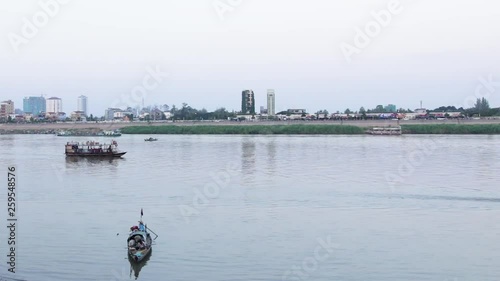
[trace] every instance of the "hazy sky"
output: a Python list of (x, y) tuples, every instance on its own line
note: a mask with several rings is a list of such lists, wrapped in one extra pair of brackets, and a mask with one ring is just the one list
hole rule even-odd
[[(491, 106), (500, 106), (500, 2), (493, 0), (460, 1), (400, 0), (398, 5), (389, 0), (159, 0), (132, 1), (128, 0), (66, 0), (54, 7), (55, 0), (23, 0), (19, 1), (4, 1), (0, 7), (0, 100), (13, 99), (16, 108), (22, 108), (22, 97), (33, 95), (57, 96), (63, 99), (63, 110), (68, 113), (76, 109), (77, 97), (82, 94), (89, 96), (89, 111), (102, 116), (105, 108), (126, 103), (134, 107), (140, 98), (131, 98), (131, 92), (139, 93), (145, 79), (147, 88), (145, 104), (180, 104), (185, 102), (194, 107), (212, 110), (218, 107), (240, 110), (242, 89), (253, 89), (256, 95), (257, 110), (260, 105), (266, 105), (266, 89), (276, 89), (276, 109), (304, 108), (311, 112), (324, 109), (331, 111), (374, 107), (378, 104), (395, 104), (399, 107), (416, 109), (422, 99), (426, 108), (435, 108), (444, 105), (466, 105), (481, 84), (479, 77), (499, 82), (478, 92), (489, 98)], [(373, 33), (368, 44), (355, 44), (356, 28), (364, 30), (368, 23)], [(383, 26), (378, 34), (372, 13), (388, 9), (391, 4), (391, 19), (381, 16)], [(342, 43), (358, 48), (348, 61), (341, 48)], [(166, 73), (157, 77), (160, 83), (149, 79), (147, 68)], [(53, 3), (43, 10), (40, 3)], [(36, 31), (30, 30), (28, 21), (35, 25)]]

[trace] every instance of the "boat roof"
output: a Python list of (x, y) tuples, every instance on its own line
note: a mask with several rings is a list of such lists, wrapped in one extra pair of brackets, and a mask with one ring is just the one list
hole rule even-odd
[(147, 237), (148, 233), (144, 231), (133, 231), (135, 232), (131, 232), (129, 235), (129, 238), (139, 235), (146, 237)]
[(112, 141), (108, 143), (104, 142), (92, 141), (83, 142), (75, 141), (69, 141), (65, 144), (68, 146), (72, 145), (85, 146), (107, 146), (111, 145), (113, 146), (117, 146), (117, 142), (113, 140)]

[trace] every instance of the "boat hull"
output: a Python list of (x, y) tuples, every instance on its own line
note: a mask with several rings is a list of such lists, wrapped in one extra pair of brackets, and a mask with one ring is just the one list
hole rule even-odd
[(129, 246), (128, 252), (129, 258), (138, 263), (142, 261), (147, 257), (148, 257), (152, 250), (152, 239), (149, 233), (140, 231), (142, 232), (135, 232), (130, 234), (128, 239), (127, 240), (127, 244), (134, 236), (138, 235), (145, 236), (145, 240), (149, 246), (144, 249), (130, 248)]
[(125, 152), (120, 152), (116, 153), (66, 153), (66, 156), (69, 157), (91, 157), (93, 158), (106, 157), (104, 158), (109, 157), (113, 158), (116, 157), (121, 157), (127, 153)]
[(144, 259), (148, 257), (152, 250), (152, 248), (150, 248), (148, 249), (143, 251), (139, 251), (135, 252), (128, 251), (129, 257), (132, 260), (138, 263), (142, 262)]

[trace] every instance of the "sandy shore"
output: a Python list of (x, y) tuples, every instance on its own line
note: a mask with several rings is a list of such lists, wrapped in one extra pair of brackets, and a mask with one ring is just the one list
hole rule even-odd
[(406, 125), (446, 124), (468, 124), (472, 125), (483, 124), (500, 124), (500, 119), (481, 119), (453, 120), (403, 120), (399, 121), (395, 120), (365, 120), (335, 121), (331, 120), (325, 121), (269, 121), (247, 122), (222, 121), (218, 122), (210, 121), (183, 121), (153, 122), (149, 123), (145, 122), (112, 122), (106, 123), (102, 122), (98, 123), (64, 123), (30, 124), (0, 124), (0, 131), (6, 132), (11, 131), (51, 131), (74, 130), (114, 130), (132, 126), (162, 126), (166, 125), (185, 126), (191, 126), (214, 125), (218, 126), (233, 125), (239, 125), (243, 126), (250, 125), (289, 125), (293, 124), (316, 125), (346, 125), (364, 127), (370, 127)]

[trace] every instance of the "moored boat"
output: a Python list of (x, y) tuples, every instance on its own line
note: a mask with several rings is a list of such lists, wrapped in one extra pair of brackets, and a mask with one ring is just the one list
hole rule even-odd
[(93, 141), (81, 142), (67, 142), (65, 146), (65, 152), (66, 156), (70, 156), (87, 157), (120, 157), (126, 154), (126, 152), (118, 150), (117, 146), (118, 146), (117, 142), (113, 140), (111, 143), (101, 143)]
[(402, 135), (402, 130), (400, 126), (396, 126), (398, 127), (376, 127), (371, 129), (367, 131), (368, 134), (375, 135)]
[(99, 134), (99, 136), (108, 137), (117, 137), (122, 135), (120, 131), (118, 130), (114, 130), (116, 131), (104, 131)]
[(67, 131), (60, 131), (55, 135), (60, 136), (73, 136), (73, 134), (71, 132)]
[(144, 140), (147, 141), (157, 141), (157, 139), (155, 138), (150, 137), (150, 138)]

